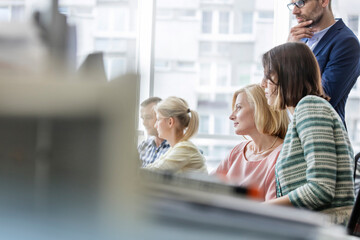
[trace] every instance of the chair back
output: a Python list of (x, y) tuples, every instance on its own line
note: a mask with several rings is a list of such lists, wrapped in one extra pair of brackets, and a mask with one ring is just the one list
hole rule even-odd
[[(352, 212), (350, 218), (349, 222), (347, 226), (347, 230), (348, 234), (360, 237), (360, 194), (359, 194), (356, 192), (357, 197), (356, 198), (355, 204)], [(356, 154), (355, 159), (354, 177), (354, 181), (355, 180), (358, 161), (360, 157), (360, 152)]]

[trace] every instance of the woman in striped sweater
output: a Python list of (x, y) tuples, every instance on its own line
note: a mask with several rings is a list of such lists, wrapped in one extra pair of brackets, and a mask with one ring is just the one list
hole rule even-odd
[(272, 49), (263, 55), (264, 78), (261, 85), (265, 90), (268, 103), (278, 109), (287, 109), (292, 120), (289, 126), (275, 169), (276, 178), (277, 198), (267, 202), (272, 204), (291, 205), (296, 207), (320, 211), (329, 215), (332, 222), (345, 225), (351, 213), (354, 202), (354, 189), (353, 174), (354, 164), (353, 151), (345, 128), (339, 116), (328, 102), (329, 98), (324, 93), (322, 88), (320, 71), (315, 57), (310, 49), (304, 43), (286, 43)]

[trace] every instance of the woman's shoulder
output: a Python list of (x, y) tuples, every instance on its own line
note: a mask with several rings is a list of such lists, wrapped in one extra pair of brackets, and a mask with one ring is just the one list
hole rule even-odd
[(196, 147), (196, 146), (192, 141), (186, 140), (185, 141), (181, 141), (177, 143), (174, 147)]
[(272, 151), (269, 155), (269, 157), (277, 158), (277, 157), (280, 153), (282, 149), (283, 145), (283, 142), (280, 144), (272, 150)]
[(246, 141), (243, 141), (237, 145), (228, 153), (228, 157), (230, 161), (233, 161), (235, 157), (236, 158), (242, 154), (240, 153), (243, 153), (246, 146), (250, 141), (248, 140), (244, 140)]
[(304, 97), (298, 102), (296, 108), (301, 107), (314, 105), (318, 105), (331, 106), (329, 102), (323, 98), (318, 96), (312, 95), (308, 95)]
[(328, 117), (332, 116), (335, 111), (331, 105), (328, 101), (320, 97), (313, 95), (307, 95), (300, 100), (295, 109), (295, 114), (297, 115), (306, 116), (310, 115), (326, 117), (327, 115)]

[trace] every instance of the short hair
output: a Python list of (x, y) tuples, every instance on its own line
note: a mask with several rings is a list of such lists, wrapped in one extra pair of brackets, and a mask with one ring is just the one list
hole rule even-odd
[(274, 105), (278, 109), (284, 109), (287, 107), (295, 107), (300, 100), (307, 95), (315, 95), (328, 100), (330, 99), (324, 92), (322, 87), (320, 70), (316, 59), (313, 53), (306, 44), (297, 42), (289, 42), (273, 48), (262, 56), (262, 62), (264, 69), (264, 78), (271, 81), (273, 76), (277, 79), (277, 83), (273, 82), (277, 87), (277, 97)]
[(157, 97), (151, 97), (147, 99), (142, 102), (140, 106), (143, 107), (145, 107), (149, 105), (154, 103), (157, 104), (162, 100), (161, 98)]
[(244, 87), (236, 91), (233, 96), (232, 107), (234, 110), (237, 97), (240, 93), (245, 93), (247, 97), (247, 100), (252, 108), (254, 109), (254, 117), (255, 125), (257, 129), (260, 133), (267, 134), (273, 136), (277, 136), (280, 138), (284, 139), (285, 137), (289, 121), (288, 115), (285, 110), (276, 110), (269, 106), (266, 99), (264, 89), (260, 85), (256, 84), (252, 84)]
[(177, 97), (169, 97), (162, 101), (155, 107), (155, 111), (164, 117), (168, 118), (173, 117), (177, 119), (180, 124), (181, 129), (179, 130), (185, 131), (184, 135), (180, 141), (184, 141), (189, 139), (197, 133), (199, 126), (199, 118), (198, 113), (194, 110), (190, 110), (190, 109), (187, 103), (184, 99)]

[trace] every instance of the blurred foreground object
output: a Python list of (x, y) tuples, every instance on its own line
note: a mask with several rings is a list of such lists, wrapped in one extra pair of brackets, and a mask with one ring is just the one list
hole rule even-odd
[(136, 144), (136, 127), (138, 111), (138, 76), (129, 74), (114, 80), (110, 83), (88, 82), (73, 77), (70, 81), (51, 81), (51, 76), (43, 76), (44, 79), (31, 79), (12, 81), (0, 81), (0, 188), (2, 193), (0, 197), (1, 224), (0, 239), (110, 239), (112, 235), (126, 234), (126, 231), (118, 232), (122, 227), (133, 226), (131, 219), (136, 216), (135, 209), (137, 186), (135, 177), (137, 153)]
[(76, 68), (77, 44), (76, 29), (74, 25), (68, 25), (66, 16), (60, 13), (58, 9), (58, 0), (35, 1), (29, 3), (31, 11), (31, 17), (24, 22), (0, 22), (0, 49), (1, 53), (0, 60), (0, 73), (2, 77), (9, 77), (14, 78), (19, 77), (28, 78), (29, 74), (39, 76), (45, 73), (49, 74), (71, 74), (75, 72)]
[(252, 200), (253, 198), (245, 188), (227, 185), (223, 184), (208, 176), (197, 174), (174, 174), (166, 172), (152, 172), (145, 170), (142, 175), (145, 186), (146, 211), (148, 218), (147, 228), (143, 228), (143, 234), (149, 239), (161, 239), (171, 234), (171, 239), (271, 239), (347, 239), (344, 227), (329, 224), (327, 216), (305, 210), (263, 204)]

